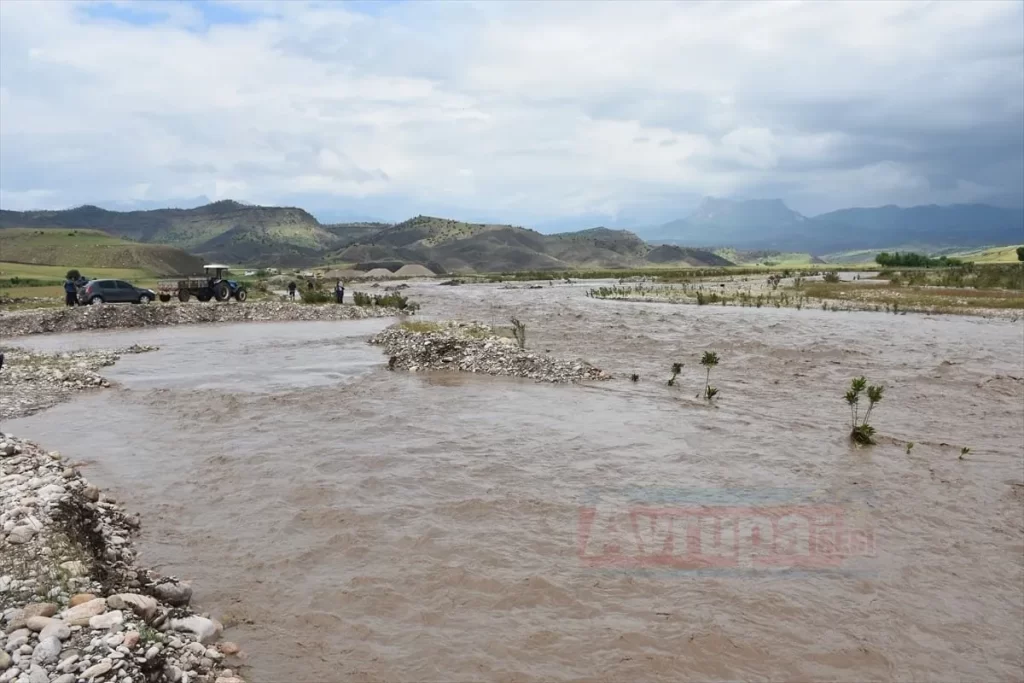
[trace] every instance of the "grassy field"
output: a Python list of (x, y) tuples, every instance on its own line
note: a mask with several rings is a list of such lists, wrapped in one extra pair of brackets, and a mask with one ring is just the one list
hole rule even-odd
[(160, 245), (142, 244), (117, 238), (97, 230), (41, 229), (8, 229), (0, 229), (0, 252), (6, 262), (45, 266), (56, 266), (65, 270), (74, 267), (85, 273), (98, 269), (109, 269), (138, 272), (143, 271), (151, 275), (200, 273), (203, 263), (200, 259), (176, 248)]
[[(6, 281), (12, 278), (39, 280), (63, 280), (71, 266), (53, 265), (42, 265), (15, 263), (0, 261), (0, 280)], [(141, 279), (150, 279), (154, 278), (154, 273), (145, 269), (133, 268), (79, 268), (83, 274), (91, 279), (98, 279), (111, 278), (132, 280)]]
[(1016, 251), (1018, 244), (1013, 246), (997, 247), (980, 250), (959, 252), (951, 255), (966, 261), (972, 261), (976, 263), (1011, 263), (1018, 262)]

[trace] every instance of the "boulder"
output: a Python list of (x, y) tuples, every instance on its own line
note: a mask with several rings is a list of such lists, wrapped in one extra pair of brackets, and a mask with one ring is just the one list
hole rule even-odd
[(111, 596), (107, 598), (107, 608), (121, 610), (129, 609), (148, 621), (154, 616), (157, 610), (158, 606), (157, 600), (153, 597), (131, 593), (124, 593)]
[(102, 614), (106, 611), (106, 601), (102, 598), (97, 598), (65, 610), (61, 616), (62, 620), (70, 625), (87, 626), (92, 617)]
[(160, 600), (176, 607), (182, 607), (187, 606), (191, 599), (192, 595), (192, 589), (187, 583), (172, 581), (157, 584), (152, 587), (152, 594)]

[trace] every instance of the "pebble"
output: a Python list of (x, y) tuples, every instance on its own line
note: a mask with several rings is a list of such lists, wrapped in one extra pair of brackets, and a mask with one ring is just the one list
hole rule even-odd
[(106, 659), (86, 669), (82, 674), (82, 679), (91, 680), (101, 676), (110, 671), (113, 667), (111, 660)]

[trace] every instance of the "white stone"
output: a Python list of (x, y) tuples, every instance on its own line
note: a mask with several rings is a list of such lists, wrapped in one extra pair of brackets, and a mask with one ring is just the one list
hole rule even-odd
[(91, 629), (96, 630), (108, 630), (123, 623), (124, 619), (122, 611), (117, 610), (93, 616), (89, 619), (88, 623)]
[(56, 619), (51, 619), (49, 623), (42, 630), (39, 636), (40, 640), (50, 637), (55, 637), (60, 640), (65, 640), (70, 637), (71, 631), (70, 627), (63, 621)]
[(60, 640), (55, 637), (51, 636), (41, 640), (35, 647), (32, 654), (32, 661), (39, 664), (51, 664), (56, 662), (60, 654), (62, 647)]
[(105, 674), (111, 670), (113, 665), (110, 659), (105, 659), (87, 669), (82, 674), (82, 678), (88, 680), (92, 680)]
[(210, 643), (218, 638), (223, 628), (219, 623), (213, 620), (197, 616), (191, 616), (181, 619), (172, 619), (170, 625), (173, 630), (180, 631), (189, 632), (193, 634), (203, 643)]

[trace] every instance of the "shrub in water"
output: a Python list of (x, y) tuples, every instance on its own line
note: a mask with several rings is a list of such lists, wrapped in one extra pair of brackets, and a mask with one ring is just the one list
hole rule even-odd
[[(850, 389), (846, 393), (844, 397), (851, 409), (851, 431), (850, 438), (857, 444), (870, 445), (875, 443), (873, 437), (876, 431), (868, 422), (873, 407), (882, 400), (883, 392), (883, 387), (874, 385), (868, 386), (866, 378), (862, 376), (851, 381)], [(861, 421), (859, 415), (860, 395), (866, 391), (869, 402), (869, 406)]]
[(705, 351), (700, 362), (707, 370), (704, 397), (710, 401), (719, 391), (710, 385), (710, 375), (711, 369), (717, 365), (719, 361), (719, 355), (715, 352), (709, 351)]

